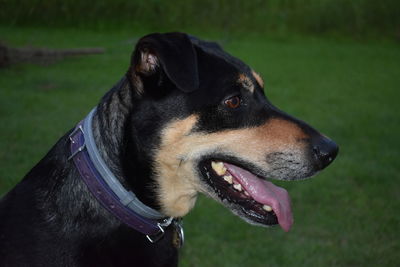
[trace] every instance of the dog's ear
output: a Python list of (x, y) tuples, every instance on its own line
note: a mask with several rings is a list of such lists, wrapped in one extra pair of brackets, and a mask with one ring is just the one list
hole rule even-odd
[(182, 33), (170, 33), (164, 34), (154, 33), (146, 36), (139, 40), (136, 46), (132, 59), (132, 66), (134, 71), (139, 75), (150, 76), (162, 69), (170, 80), (181, 90), (185, 92), (191, 92), (199, 88), (199, 80), (197, 60), (197, 55), (192, 43), (187, 35)]
[(190, 35), (189, 36), (189, 37), (193, 44), (197, 45), (198, 46), (206, 48), (206, 49), (215, 50), (223, 51), (223, 49), (220, 44), (219, 44), (215, 42), (201, 40), (194, 36)]

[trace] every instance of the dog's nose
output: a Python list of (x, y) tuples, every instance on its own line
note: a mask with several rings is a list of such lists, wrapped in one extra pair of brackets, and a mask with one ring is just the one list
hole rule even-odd
[(325, 136), (321, 136), (318, 138), (313, 138), (311, 143), (314, 156), (318, 163), (317, 163), (321, 170), (327, 166), (334, 160), (338, 153), (338, 148), (337, 144), (328, 138), (324, 137)]

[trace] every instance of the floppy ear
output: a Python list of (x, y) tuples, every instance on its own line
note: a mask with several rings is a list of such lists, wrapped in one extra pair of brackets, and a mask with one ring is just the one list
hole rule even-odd
[(199, 81), (197, 59), (197, 55), (192, 43), (187, 35), (182, 33), (165, 33), (167, 34), (154, 33), (141, 38), (137, 44), (132, 60), (132, 64), (134, 71), (140, 75), (149, 76), (162, 69), (170, 80), (181, 90), (185, 92), (191, 92), (199, 88)]
[(220, 44), (215, 42), (201, 40), (194, 36), (190, 35), (189, 36), (190, 40), (196, 45), (201, 46), (199, 47), (204, 47), (208, 49), (214, 50), (218, 50), (223, 51), (223, 50)]

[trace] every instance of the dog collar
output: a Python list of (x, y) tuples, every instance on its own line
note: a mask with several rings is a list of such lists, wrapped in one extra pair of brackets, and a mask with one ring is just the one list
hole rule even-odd
[[(94, 140), (92, 128), (92, 120), (97, 108), (94, 108), (87, 116), (87, 117), (78, 124), (69, 136), (70, 142), (71, 155), (68, 160), (72, 159), (82, 179), (88, 187), (91, 192), (104, 208), (110, 212), (121, 221), (132, 228), (146, 235), (147, 239), (153, 243), (158, 241), (164, 235), (164, 229), (174, 221), (173, 217), (167, 218), (162, 214), (141, 202), (132, 191), (127, 191), (111, 171), (105, 163), (100, 154)], [(182, 228), (180, 223), (174, 222), (174, 224), (177, 228), (177, 232), (183, 233)], [(183, 243), (183, 234), (181, 234), (181, 238)]]

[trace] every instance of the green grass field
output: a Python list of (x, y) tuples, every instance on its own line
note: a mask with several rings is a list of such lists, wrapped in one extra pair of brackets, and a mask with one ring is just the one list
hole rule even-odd
[[(291, 193), (295, 219), (294, 227), (288, 234), (277, 227), (266, 229), (248, 225), (211, 200), (201, 197), (195, 208), (185, 219), (186, 244), (182, 251), (181, 266), (398, 266), (400, 262), (400, 206), (399, 143), (400, 49), (398, 44), (387, 42), (360, 42), (311, 38), (277, 38), (262, 36), (222, 40), (226, 50), (244, 60), (264, 77), (267, 95), (273, 103), (289, 113), (308, 122), (335, 140), (340, 146), (340, 152), (336, 161), (313, 179), (300, 182), (279, 182)], [(68, 29), (0, 28), (0, 36), (10, 44), (66, 48), (100, 46), (108, 49), (104, 55), (71, 58), (49, 66), (20, 65), (0, 70), (0, 193), (4, 193), (17, 183), (66, 131), (72, 127), (96, 104), (99, 99), (126, 71), (134, 43), (144, 32), (132, 32), (103, 33)], [(218, 35), (201, 34), (203, 38), (219, 39)]]

